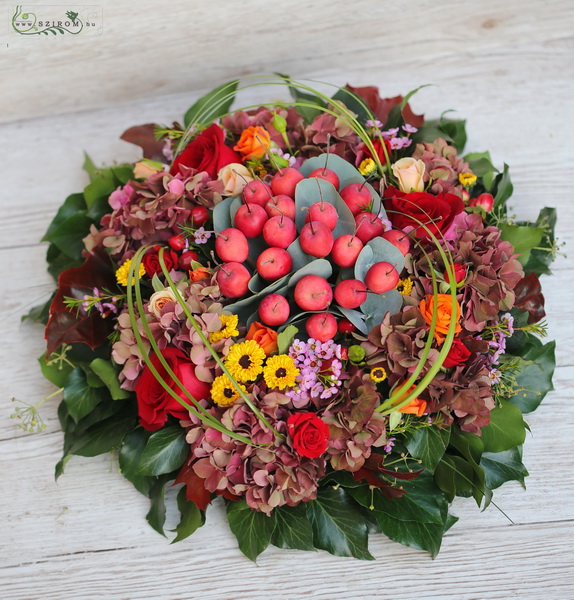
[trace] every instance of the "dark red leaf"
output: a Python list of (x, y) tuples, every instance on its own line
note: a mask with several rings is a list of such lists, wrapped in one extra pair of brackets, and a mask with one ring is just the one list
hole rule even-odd
[(103, 344), (113, 329), (114, 323), (110, 318), (104, 319), (97, 310), (93, 310), (88, 314), (80, 312), (75, 308), (69, 309), (64, 303), (64, 298), (69, 297), (81, 299), (85, 294), (92, 295), (94, 286), (101, 290), (106, 289), (113, 293), (117, 288), (111, 260), (103, 248), (97, 248), (88, 255), (83, 265), (63, 271), (58, 278), (58, 289), (49, 310), (49, 318), (45, 332), (48, 356), (63, 344), (78, 342), (87, 344), (93, 349)]
[(416, 478), (422, 471), (407, 473), (397, 471), (385, 468), (382, 464), (384, 456), (379, 454), (372, 454), (365, 462), (362, 468), (352, 474), (354, 479), (359, 482), (364, 480), (371, 485), (376, 486), (388, 499), (401, 497), (404, 491), (386, 482), (380, 475), (384, 475), (394, 478), (404, 480), (408, 480)]
[(166, 159), (162, 152), (164, 145), (164, 141), (157, 140), (154, 133), (155, 126), (152, 122), (144, 125), (135, 126), (128, 129), (120, 136), (120, 139), (136, 145), (142, 148), (143, 152), (143, 157), (149, 159), (162, 162), (165, 162)]
[[(403, 96), (398, 96), (391, 98), (381, 98), (377, 87), (372, 86), (358, 87), (353, 87), (349, 85), (345, 87), (363, 99), (375, 117), (385, 125), (389, 117), (390, 112), (393, 107), (400, 104), (403, 100)], [(414, 114), (407, 102), (403, 110), (403, 114), (405, 122), (419, 128), (424, 124), (424, 116)]]
[(546, 314), (544, 308), (544, 297), (541, 292), (541, 287), (539, 279), (535, 273), (531, 273), (520, 280), (514, 290), (516, 296), (515, 307), (521, 310), (529, 313), (528, 324), (535, 323), (544, 318)]
[(195, 503), (200, 510), (205, 510), (211, 502), (211, 495), (209, 491), (204, 488), (204, 479), (198, 476), (195, 472), (191, 464), (188, 464), (188, 459), (180, 471), (174, 483), (174, 485), (182, 483), (186, 485), (186, 499)]

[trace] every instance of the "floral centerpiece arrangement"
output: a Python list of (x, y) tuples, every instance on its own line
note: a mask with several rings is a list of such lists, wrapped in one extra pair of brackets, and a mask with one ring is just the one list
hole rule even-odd
[[(264, 84), (286, 86), (294, 100), (232, 109), (239, 81), (224, 84), (194, 103), (181, 124), (131, 127), (122, 137), (144, 148), (138, 163), (98, 168), (86, 156), (85, 168), (91, 180), (82, 193), (68, 196), (47, 231), (49, 273), (59, 282), (53, 298), (28, 316), (46, 323), (47, 353), (39, 358), (42, 372), (64, 396), (57, 411), (64, 434), (64, 454), (55, 471), (58, 478), (71, 457), (117, 452), (121, 474), (150, 499), (149, 524), (164, 534), (166, 489), (175, 486), (181, 518), (175, 540), (186, 538), (204, 523), (207, 506), (220, 496), (241, 551), (253, 560), (269, 545), (369, 559), (368, 535), (378, 533), (436, 556), (444, 533), (456, 522), (448, 508), (455, 496), (472, 496), (480, 507), (490, 504), (493, 490), (509, 479), (523, 482), (527, 472), (521, 460), (527, 426), (522, 415), (535, 409), (552, 386), (554, 343), (542, 344), (544, 309), (538, 275), (548, 273), (555, 248), (555, 210), (544, 207), (536, 223), (516, 221), (506, 210), (512, 188), (507, 167), (495, 169), (487, 152), (462, 155), (466, 139), (464, 120), (429, 120), (412, 112), (407, 97), (381, 98), (376, 87), (339, 88), (332, 97), (283, 75), (270, 81), (252, 80), (247, 87)], [(22, 428), (43, 428), (37, 405), (15, 410)]]

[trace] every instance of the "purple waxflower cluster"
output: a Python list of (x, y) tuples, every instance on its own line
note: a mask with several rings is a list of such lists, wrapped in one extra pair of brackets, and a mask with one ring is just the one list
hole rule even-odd
[[(409, 147), (412, 143), (412, 141), (408, 136), (413, 133), (418, 132), (417, 128), (409, 124), (405, 124), (400, 128), (398, 127), (387, 130), (381, 131), (382, 138), (390, 140), (392, 150), (398, 150)], [(368, 120), (366, 123), (367, 127), (371, 127), (377, 129), (382, 129), (383, 125), (379, 120)], [(401, 129), (408, 135), (399, 135), (400, 129)]]
[(312, 402), (318, 409), (323, 400), (328, 400), (338, 393), (344, 376), (342, 371), (341, 352), (341, 346), (332, 340), (323, 343), (310, 337), (307, 343), (295, 338), (289, 349), (289, 355), (293, 360), (300, 373), (297, 377), (297, 389), (289, 390), (286, 394), (291, 400), (295, 408), (305, 408)]
[(497, 327), (492, 334), (494, 339), (488, 341), (489, 348), (490, 352), (488, 358), (489, 363), (492, 365), (498, 364), (501, 356), (506, 350), (506, 344), (507, 338), (511, 336), (514, 332), (513, 323), (514, 325), (514, 317), (509, 313), (505, 313), (500, 319)]
[(99, 290), (96, 286), (92, 291), (92, 295), (84, 295), (83, 298), (82, 307), (86, 313), (92, 308), (94, 308), (105, 318), (111, 314), (117, 314), (118, 310), (116, 304), (117, 298)]

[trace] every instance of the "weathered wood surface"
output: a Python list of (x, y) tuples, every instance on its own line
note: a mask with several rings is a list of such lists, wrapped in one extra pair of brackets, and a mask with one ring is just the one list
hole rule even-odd
[[(495, 500), (514, 525), (493, 507), (481, 514), (471, 501), (455, 501), (454, 512), (461, 519), (446, 536), (437, 560), (376, 535), (370, 544), (376, 563), (269, 548), (255, 566), (240, 555), (218, 504), (208, 510), (207, 525), (183, 543), (171, 546), (145, 524), (146, 502), (119, 474), (113, 458), (73, 459), (56, 485), (52, 469), (60, 456), (62, 440), (54, 402), (44, 405), (45, 433), (31, 436), (18, 431), (10, 417), (12, 396), (33, 401), (52, 391), (34, 360), (43, 350), (40, 328), (18, 321), (21, 314), (48, 294), (52, 286), (44, 267), (45, 246), (38, 243), (60, 202), (87, 182), (81, 170), (84, 148), (97, 163), (136, 159), (138, 151), (117, 138), (131, 124), (177, 120), (201, 90), (235, 76), (277, 71), (339, 83), (376, 84), (389, 96), (432, 82), (412, 100), (414, 109), (435, 117), (449, 107), (468, 120), (469, 150), (491, 150), (495, 164), (509, 163), (516, 190), (511, 202), (520, 218), (532, 218), (543, 204), (559, 208), (558, 234), (572, 258), (574, 215), (572, 200), (574, 10), (571, 2), (418, 2), (413, 4), (378, 2), (292, 2), (286, 5), (252, 0), (240, 3), (229, 0), (215, 4), (174, 2), (163, 8), (146, 0), (136, 3), (103, 3), (104, 33), (100, 38), (23, 40), (10, 36), (0, 51), (0, 162), (3, 178), (0, 194), (0, 321), (2, 325), (0, 375), (0, 598), (8, 600), (154, 599), (256, 600), (260, 598), (431, 599), (471, 600), (516, 598), (569, 600), (574, 597), (572, 538), (574, 534), (574, 360), (571, 348), (574, 331), (574, 276), (569, 259), (558, 258), (553, 279), (543, 278), (551, 336), (558, 342), (555, 390), (528, 420), (532, 430), (523, 452), (530, 474), (526, 491), (510, 483), (496, 493)], [(277, 90), (261, 90), (260, 100), (278, 96)], [(244, 97), (246, 103), (258, 97), (252, 91)]]

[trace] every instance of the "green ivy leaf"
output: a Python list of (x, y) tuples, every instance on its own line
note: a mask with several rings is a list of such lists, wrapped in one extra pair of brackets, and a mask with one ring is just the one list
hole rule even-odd
[(468, 163), (471, 171), (478, 177), (483, 177), (499, 171), (493, 165), (489, 151), (479, 153), (470, 153), (464, 156), (463, 160)]
[(162, 478), (156, 481), (149, 491), (150, 505), (150, 509), (146, 516), (146, 519), (152, 528), (165, 537), (164, 526), (166, 518), (165, 495), (165, 488), (166, 480)]
[(43, 376), (56, 386), (60, 388), (64, 387), (68, 380), (69, 376), (73, 369), (70, 365), (64, 362), (62, 363), (61, 368), (57, 363), (47, 364), (45, 351), (38, 359)]
[(233, 80), (217, 87), (198, 99), (186, 112), (184, 118), (184, 124), (187, 128), (190, 124), (197, 124), (201, 125), (212, 122), (222, 117), (227, 114), (234, 100), (238, 85), (238, 80)]
[(178, 425), (168, 426), (152, 434), (149, 439), (140, 459), (140, 464), (136, 474), (143, 475), (159, 475), (169, 473), (179, 468), (183, 463), (188, 453), (189, 449), (188, 445), (185, 440), (185, 430), (179, 426)]
[(243, 499), (237, 501), (229, 502), (227, 506), (227, 516), (230, 527), (238, 542), (239, 548), (243, 554), (251, 560), (255, 562), (257, 556), (263, 552), (270, 544), (275, 524), (274, 512), (269, 516), (261, 512), (251, 509)]
[(181, 515), (181, 519), (176, 529), (177, 535), (172, 541), (172, 544), (182, 540), (188, 537), (204, 524), (205, 520), (205, 513), (198, 508), (195, 503), (187, 500), (185, 487), (183, 487), (178, 491), (177, 502), (178, 508)]
[(486, 452), (483, 455), (480, 463), (485, 472), (487, 487), (492, 490), (497, 488), (507, 481), (515, 480), (520, 482), (524, 488), (524, 478), (528, 476), (528, 472), (522, 461), (522, 446), (517, 446), (506, 451), (494, 453)]
[(307, 515), (313, 529), (313, 542), (315, 547), (325, 550), (337, 556), (351, 556), (364, 560), (375, 560), (368, 550), (368, 529), (365, 520), (360, 511), (352, 499), (343, 488), (334, 489), (330, 488), (319, 489), (316, 500), (307, 502)]
[(504, 163), (503, 172), (496, 177), (494, 181), (493, 190), (495, 206), (504, 205), (511, 196), (513, 192), (513, 185), (510, 178), (508, 165)]
[(130, 392), (120, 387), (118, 376), (118, 372), (111, 362), (100, 358), (98, 358), (90, 363), (90, 368), (98, 377), (108, 389), (113, 400), (120, 400), (128, 398), (131, 396)]
[(525, 273), (528, 274), (533, 272), (539, 275), (551, 273), (550, 266), (555, 257), (551, 250), (554, 246), (555, 238), (554, 232), (557, 218), (556, 209), (545, 207), (540, 212), (536, 222), (536, 226), (544, 228), (545, 232), (542, 240), (540, 244), (541, 249), (536, 248), (532, 250), (528, 262), (524, 267)]
[(99, 169), (96, 177), (88, 184), (84, 190), (84, 196), (87, 208), (90, 209), (95, 202), (100, 198), (107, 197), (119, 186), (119, 182), (115, 176), (112, 168)]
[[(485, 475), (483, 470), (480, 465), (481, 458), (484, 448), (483, 439), (474, 434), (463, 432), (457, 427), (453, 427), (451, 431), (450, 446), (460, 453), (470, 467), (470, 478), (465, 474), (467, 481), (467, 486), (479, 507), (483, 499), (485, 491)], [(464, 486), (460, 490), (465, 491)]]
[(432, 473), (433, 473), (440, 460), (444, 454), (448, 445), (450, 437), (451, 428), (429, 427), (424, 427), (418, 429), (409, 437), (404, 442), (409, 452), (413, 457), (421, 460), (424, 467)]
[(48, 241), (54, 244), (58, 249), (62, 253), (73, 260), (81, 260), (84, 248), (83, 239), (89, 231), (92, 221), (84, 212), (79, 212), (67, 218), (55, 227), (50, 233), (45, 235), (42, 241)]
[(116, 415), (97, 424), (84, 432), (75, 444), (70, 448), (70, 452), (76, 455), (88, 457), (92, 457), (109, 452), (118, 448), (126, 435), (135, 427), (134, 417), (125, 417), (119, 420)]
[(275, 517), (275, 527), (271, 540), (274, 545), (280, 548), (295, 549), (308, 551), (315, 550), (313, 543), (313, 531), (310, 523), (307, 517), (307, 510), (303, 503), (294, 507), (282, 506), (274, 509), (273, 513)]
[(341, 102), (350, 110), (357, 115), (357, 120), (363, 124), (368, 120), (374, 118), (365, 101), (363, 100), (352, 91), (345, 88), (342, 88), (337, 91), (331, 99), (336, 102)]
[(108, 394), (105, 390), (89, 386), (85, 372), (80, 367), (76, 367), (68, 376), (67, 384), (64, 391), (64, 398), (70, 415), (77, 422), (91, 412)]
[(545, 232), (545, 228), (528, 225), (519, 225), (507, 222), (503, 222), (499, 224), (502, 239), (509, 242), (513, 245), (515, 252), (519, 254), (518, 260), (523, 266), (528, 263), (532, 249), (539, 246)]
[(537, 347), (531, 347), (523, 354), (523, 358), (530, 363), (524, 366), (517, 377), (517, 384), (521, 390), (514, 397), (510, 398), (510, 402), (515, 405), (524, 413), (528, 413), (533, 411), (537, 408), (548, 392), (554, 389), (552, 379), (556, 364), (555, 357), (555, 349), (556, 343), (553, 341)]
[(515, 446), (523, 444), (526, 434), (525, 424), (523, 418), (521, 410), (513, 403), (502, 399), (501, 406), (494, 408), (490, 414), (490, 424), (482, 428), (482, 434), (481, 438), (486, 452), (500, 452), (508, 450)]
[(302, 116), (305, 123), (309, 124), (324, 111), (320, 109), (326, 107), (326, 105), (322, 99), (312, 94), (301, 91), (296, 85), (291, 83), (290, 77), (283, 74), (275, 73), (280, 77), (286, 81), (289, 84), (288, 88), (293, 99), (297, 102), (302, 102), (311, 106), (297, 106), (296, 108), (298, 113)]
[(141, 428), (137, 428), (124, 437), (119, 454), (119, 465), (122, 475), (129, 481), (130, 481), (139, 492), (145, 495), (149, 495), (150, 490), (156, 478), (137, 474), (141, 457), (151, 433)]

